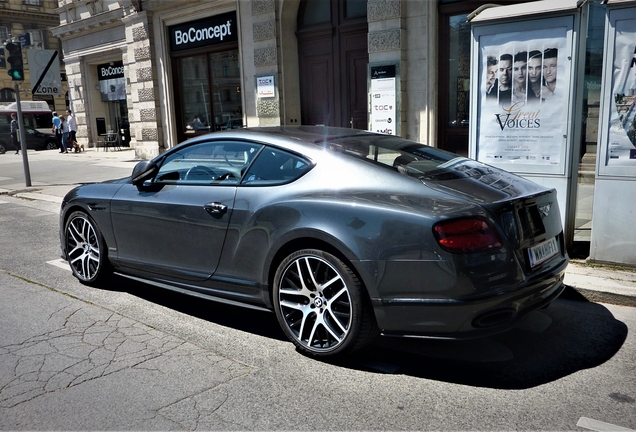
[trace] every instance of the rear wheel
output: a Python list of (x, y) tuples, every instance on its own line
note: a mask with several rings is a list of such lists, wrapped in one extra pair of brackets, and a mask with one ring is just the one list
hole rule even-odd
[(82, 211), (78, 211), (71, 214), (67, 222), (65, 232), (65, 246), (67, 254), (67, 258), (74, 276), (83, 283), (89, 285), (96, 285), (107, 280), (111, 276), (112, 272), (106, 256), (106, 244), (100, 231), (93, 219)]
[(4, 143), (5, 142), (0, 142), (0, 154), (4, 154), (6, 151), (6, 147)]
[(319, 250), (310, 249), (298, 251), (288, 256), (279, 266), (274, 281), (274, 302), (276, 315), (283, 330), (287, 336), (301, 351), (316, 356), (331, 356), (347, 353), (363, 347), (374, 340), (378, 333), (377, 325), (370, 305), (366, 298), (363, 285), (347, 265), (333, 255)]

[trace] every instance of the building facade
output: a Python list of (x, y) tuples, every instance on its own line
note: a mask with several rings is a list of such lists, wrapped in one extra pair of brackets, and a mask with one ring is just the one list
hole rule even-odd
[[(149, 158), (191, 136), (219, 128), (287, 124), (325, 124), (366, 129), (368, 122), (367, 77), (369, 63), (393, 62), (400, 65), (400, 132), (406, 137), (434, 143), (437, 69), (436, 48), (438, 15), (436, 2), (336, 0), (174, 1), (103, 0), (96, 2), (59, 0), (60, 25), (52, 29), (52, 34), (62, 40), (71, 101), (80, 123), (79, 140), (89, 147), (97, 144), (102, 134), (116, 130), (121, 133), (124, 144), (134, 147), (138, 158)], [(259, 80), (262, 76), (271, 79), (274, 91), (265, 96), (259, 93)], [(218, 37), (207, 37), (207, 30), (220, 32)], [(100, 75), (104, 71), (112, 73), (108, 77)]]
[[(379, 110), (389, 110), (392, 115), (380, 118), (389, 132), (464, 155), (469, 155), (471, 32), (470, 13), (490, 4), (485, 0), (122, 0), (59, 0), (59, 23), (51, 33), (62, 41), (70, 101), (79, 123), (78, 140), (89, 148), (98, 145), (103, 135), (116, 131), (123, 144), (134, 148), (137, 159), (149, 159), (192, 136), (220, 129), (259, 126), (315, 124), (375, 130), (371, 118)], [(586, 25), (584, 94), (578, 172), (580, 206), (567, 212), (576, 212), (575, 238), (589, 245), (599, 123), (606, 1), (579, 1)], [(391, 102), (375, 103), (370, 91), (376, 71), (389, 72), (394, 79)], [(522, 0), (499, 0), (498, 5), (521, 5), (529, 2)]]
[[(25, 74), (25, 81), (18, 81), (21, 100), (39, 100), (46, 101), (51, 109), (63, 112), (67, 106), (66, 81), (62, 81), (62, 91), (58, 94), (32, 95), (31, 83), (26, 50), (31, 49), (44, 49), (61, 51), (61, 45), (59, 39), (53, 36), (49, 29), (59, 25), (59, 14), (53, 10), (57, 7), (57, 0), (2, 0), (0, 4), (0, 42), (3, 48), (8, 41), (21, 42)], [(10, 70), (5, 58), (4, 47), (0, 55), (0, 105), (16, 101), (14, 82), (5, 71)], [(61, 71), (64, 72), (64, 64), (63, 59), (60, 55), (59, 60)]]

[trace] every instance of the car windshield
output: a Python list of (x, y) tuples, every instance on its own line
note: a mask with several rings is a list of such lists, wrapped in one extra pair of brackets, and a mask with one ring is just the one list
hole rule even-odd
[(434, 173), (438, 173), (457, 163), (466, 159), (452, 153), (402, 138), (389, 135), (365, 134), (354, 134), (347, 136), (326, 137), (316, 142), (316, 144), (322, 144), (324, 148), (397, 170), (402, 173), (418, 178), (427, 177)]

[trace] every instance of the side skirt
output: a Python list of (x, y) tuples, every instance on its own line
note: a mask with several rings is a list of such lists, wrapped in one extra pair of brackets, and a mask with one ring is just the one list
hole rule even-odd
[(177, 292), (183, 294), (200, 298), (230, 305), (251, 309), (273, 313), (273, 311), (264, 307), (240, 302), (206, 294), (196, 291), (181, 288), (160, 282), (145, 279), (117, 272), (115, 272), (116, 275), (140, 282), (145, 284), (149, 284), (161, 288)]

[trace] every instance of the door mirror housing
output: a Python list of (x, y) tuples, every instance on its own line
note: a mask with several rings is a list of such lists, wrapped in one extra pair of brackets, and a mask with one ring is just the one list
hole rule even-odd
[(145, 181), (150, 179), (154, 177), (158, 170), (157, 164), (152, 161), (140, 161), (134, 168), (131, 177), (132, 184), (138, 187), (138, 188), (142, 186)]

